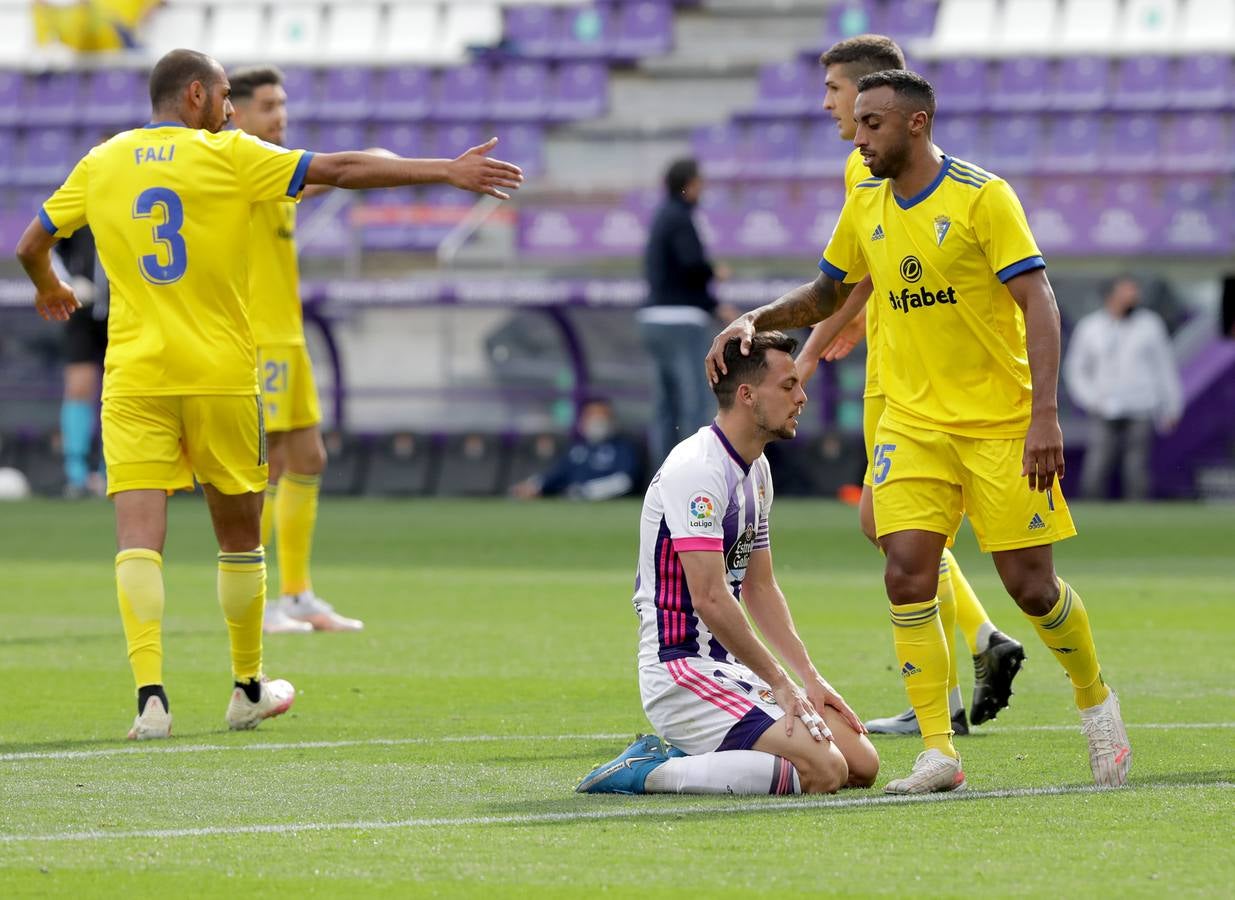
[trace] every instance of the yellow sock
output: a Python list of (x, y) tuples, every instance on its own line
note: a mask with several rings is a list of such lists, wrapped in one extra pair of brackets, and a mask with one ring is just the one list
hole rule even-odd
[(947, 645), (939, 618), (938, 602), (934, 599), (926, 603), (891, 605), (895, 649), (902, 676), (927, 749), (937, 749), (954, 758), (959, 757), (951, 741), (951, 726), (947, 692), (948, 664)]
[(275, 509), (275, 529), (282, 595), (294, 595), (311, 589), (309, 569), (312, 542), (316, 521), (320, 480), (320, 476), (285, 473), (280, 477)]
[(161, 625), (165, 602), (161, 554), (151, 549), (130, 549), (119, 552), (115, 558), (115, 566), (118, 600), (128, 651), (129, 660), (138, 688), (162, 684), (162, 659)]
[(956, 620), (972, 656), (986, 649), (986, 639), (995, 628), (987, 613), (950, 550), (944, 549), (943, 558), (948, 566), (952, 592), (956, 602)]
[(1108, 697), (1109, 690), (1101, 679), (1100, 669), (1087, 613), (1079, 595), (1060, 579), (1060, 598), (1049, 613), (1041, 617), (1026, 615), (1045, 645), (1050, 649), (1066, 671), (1073, 687), (1077, 706), (1082, 709), (1100, 704)]
[(263, 547), (271, 547), (274, 530), (275, 507), (278, 485), (278, 481), (268, 481), (264, 497), (261, 522), (261, 541)]
[(262, 657), (262, 631), (266, 586), (266, 572), (263, 547), (245, 552), (219, 552), (218, 557), (218, 597), (228, 626), (234, 679), (243, 682), (260, 676)]
[(945, 555), (941, 559), (939, 571), (938, 590), (939, 616), (946, 640), (949, 657), (949, 666), (948, 685), (950, 710), (953, 706), (952, 694), (955, 690), (959, 703), (959, 682), (955, 641), (957, 608), (951, 581), (949, 559), (951, 555), (945, 549)]

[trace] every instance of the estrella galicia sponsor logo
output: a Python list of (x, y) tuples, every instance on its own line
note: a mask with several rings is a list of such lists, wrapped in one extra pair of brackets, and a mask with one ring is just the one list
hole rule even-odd
[(922, 266), (920, 262), (915, 256), (910, 255), (903, 258), (900, 265), (900, 272), (902, 277), (906, 282), (915, 283), (921, 279), (923, 272)]
[(907, 313), (911, 310), (938, 305), (957, 304), (956, 290), (951, 286), (933, 291), (925, 287), (912, 291), (907, 288), (902, 289), (899, 295), (889, 290), (889, 301), (893, 310), (897, 310)]
[(754, 524), (748, 524), (735, 542), (729, 549), (726, 555), (726, 565), (731, 580), (739, 581), (744, 578), (745, 574), (753, 548), (756, 531)]

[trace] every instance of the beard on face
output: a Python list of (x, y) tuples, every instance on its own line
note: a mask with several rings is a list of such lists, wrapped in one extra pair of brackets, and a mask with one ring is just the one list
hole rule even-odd
[(909, 155), (909, 138), (905, 134), (900, 142), (888, 148), (873, 159), (869, 167), (871, 174), (876, 177), (883, 178), (895, 178), (903, 171)]
[(754, 411), (755, 425), (764, 433), (778, 439), (787, 440), (794, 438), (796, 434), (796, 424), (787, 417), (776, 423), (769, 422), (768, 417), (761, 405), (756, 404)]

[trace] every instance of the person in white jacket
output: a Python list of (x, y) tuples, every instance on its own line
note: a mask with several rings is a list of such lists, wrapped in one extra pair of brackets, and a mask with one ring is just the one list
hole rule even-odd
[(1171, 342), (1161, 318), (1154, 311), (1140, 307), (1141, 288), (1134, 278), (1124, 275), (1110, 282), (1105, 291), (1103, 307), (1079, 320), (1065, 356), (1064, 375), (1069, 393), (1075, 403), (1091, 417), (1091, 429), (1081, 474), (1081, 493), (1088, 498), (1104, 498), (1113, 466), (1120, 464), (1124, 498), (1143, 499), (1149, 495), (1149, 454), (1154, 431), (1167, 432), (1174, 428), (1182, 411), (1182, 390)]

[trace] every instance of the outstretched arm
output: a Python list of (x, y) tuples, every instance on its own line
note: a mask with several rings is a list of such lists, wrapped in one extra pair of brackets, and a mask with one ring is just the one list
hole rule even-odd
[(435, 183), (445, 183), (460, 189), (504, 199), (510, 198), (503, 188), (517, 189), (524, 179), (518, 166), (485, 156), (497, 143), (496, 137), (483, 144), (471, 148), (455, 159), (410, 159), (360, 151), (314, 154), (306, 172), (305, 183), (311, 185), (318, 184), (350, 189), (382, 188)]
[(790, 291), (775, 301), (737, 318), (716, 337), (707, 356), (705, 364), (710, 381), (715, 383), (721, 375), (727, 373), (723, 360), (724, 347), (734, 336), (742, 339), (742, 353), (748, 353), (751, 339), (756, 332), (801, 327), (812, 325), (832, 315), (851, 293), (852, 286), (839, 283), (822, 272), (815, 280)]
[(50, 321), (65, 321), (80, 305), (71, 287), (56, 274), (53, 268), (51, 256), (52, 249), (58, 239), (48, 231), (39, 218), (34, 218), (20, 238), (16, 250), (16, 255), (27, 275), (36, 288), (35, 305), (40, 317)]
[(1032, 398), (1031, 419), (1025, 442), (1022, 474), (1027, 476), (1030, 489), (1042, 492), (1049, 490), (1057, 478), (1062, 479), (1064, 475), (1063, 437), (1058, 418), (1058, 402), (1057, 395), (1060, 358), (1060, 317), (1054, 293), (1044, 269), (1038, 268), (1013, 277), (1005, 284), (1024, 314), (1028, 357), (1032, 382)]
[(808, 696), (817, 710), (829, 705), (838, 710), (858, 734), (867, 733), (863, 723), (841, 696), (818, 671), (797, 631), (785, 597), (774, 577), (770, 549), (762, 549), (752, 553), (743, 583), (743, 601), (752, 618), (767, 641), (791, 667), (804, 686)]

